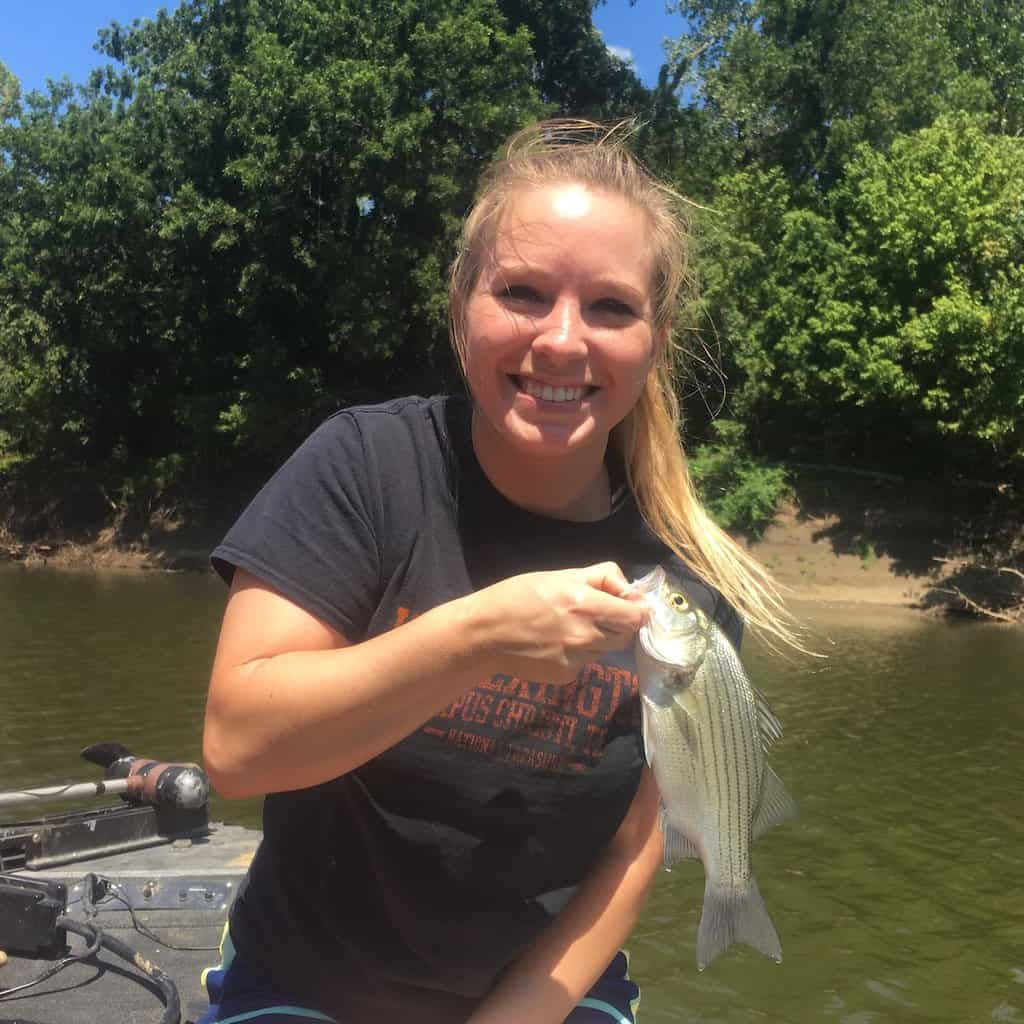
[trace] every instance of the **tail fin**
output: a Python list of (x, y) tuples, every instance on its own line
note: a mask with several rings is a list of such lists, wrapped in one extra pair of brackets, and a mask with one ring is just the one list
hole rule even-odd
[(740, 892), (715, 886), (710, 880), (706, 881), (704, 901), (697, 942), (697, 968), (701, 971), (733, 943), (744, 943), (761, 952), (777, 962), (781, 962), (782, 957), (780, 940), (760, 893), (755, 878), (751, 876), (746, 891)]

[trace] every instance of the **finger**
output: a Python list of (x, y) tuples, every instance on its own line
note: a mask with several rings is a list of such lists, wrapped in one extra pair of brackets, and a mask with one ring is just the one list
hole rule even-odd
[(590, 651), (595, 655), (605, 652), (614, 651), (624, 651), (629, 649), (633, 646), (636, 636), (636, 631), (609, 631), (605, 632), (590, 645)]
[(583, 572), (588, 583), (592, 586), (614, 596), (621, 597), (631, 593), (630, 585), (620, 567), (614, 562), (609, 561), (592, 565), (584, 568)]
[(648, 615), (648, 608), (646, 604), (620, 597), (615, 597), (600, 591), (594, 591), (589, 608), (594, 624), (604, 632), (633, 634), (646, 623)]

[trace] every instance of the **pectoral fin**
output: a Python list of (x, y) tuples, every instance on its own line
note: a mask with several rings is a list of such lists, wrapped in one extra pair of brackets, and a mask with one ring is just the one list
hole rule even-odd
[(766, 768), (761, 798), (754, 815), (752, 826), (752, 835), (755, 840), (773, 826), (797, 817), (799, 812), (796, 802), (787, 791), (781, 780), (770, 767)]
[(700, 853), (693, 843), (682, 833), (675, 829), (669, 821), (663, 804), (659, 811), (659, 826), (662, 832), (663, 840), (663, 863), (666, 870), (670, 870), (673, 865), (683, 859), (700, 859)]
[(648, 766), (653, 766), (653, 751), (652, 730), (650, 726), (650, 711), (646, 700), (642, 698), (641, 705), (642, 739), (643, 741), (644, 755)]

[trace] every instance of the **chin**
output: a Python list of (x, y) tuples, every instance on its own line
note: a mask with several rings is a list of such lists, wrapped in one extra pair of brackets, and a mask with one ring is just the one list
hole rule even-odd
[(592, 421), (572, 424), (541, 424), (520, 420), (514, 416), (504, 422), (502, 433), (515, 449), (536, 457), (555, 458), (568, 455), (591, 447), (600, 440), (603, 445), (608, 439), (602, 436)]

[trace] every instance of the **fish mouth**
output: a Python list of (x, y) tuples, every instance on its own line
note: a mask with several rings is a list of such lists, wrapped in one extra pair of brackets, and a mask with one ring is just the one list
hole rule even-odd
[(644, 626), (639, 631), (637, 635), (638, 641), (643, 651), (648, 657), (659, 665), (665, 668), (671, 667), (671, 660), (660, 652), (654, 639), (651, 635), (648, 627)]
[(684, 664), (680, 662), (678, 654), (672, 654), (665, 651), (665, 646), (672, 645), (674, 641), (682, 640), (690, 635), (686, 632), (670, 633), (656, 637), (647, 625), (638, 631), (638, 641), (645, 655), (663, 669), (675, 672), (681, 671), (688, 673), (696, 670), (703, 660), (703, 650), (700, 657), (693, 660), (692, 664)]
[(638, 633), (638, 642), (645, 656), (662, 670), (690, 675), (700, 667), (707, 649), (707, 641), (705, 629), (706, 619), (700, 609), (694, 609), (695, 620), (682, 628), (669, 628), (664, 600), (660, 596), (669, 577), (663, 567), (659, 565), (645, 575), (631, 582), (630, 591), (642, 595), (649, 612), (648, 620)]
[(659, 565), (643, 576), (631, 582), (630, 589), (641, 594), (646, 598), (656, 595), (660, 590), (666, 578), (665, 570)]

